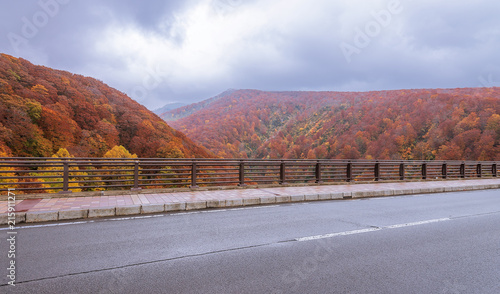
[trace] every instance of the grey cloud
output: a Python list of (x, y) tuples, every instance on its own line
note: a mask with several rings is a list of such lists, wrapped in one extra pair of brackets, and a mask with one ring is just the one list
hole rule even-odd
[[(205, 79), (197, 77), (190, 80), (188, 73), (180, 72), (178, 68), (162, 68), (167, 72), (158, 85), (137, 100), (150, 108), (155, 108), (172, 101), (194, 102), (211, 97), (229, 88), (253, 88), (265, 90), (374, 90), (409, 88), (466, 87), (495, 84), (500, 81), (500, 60), (497, 53), (500, 46), (500, 20), (497, 15), (500, 10), (500, 3), (492, 0), (466, 1), (423, 1), (401, 2), (404, 8), (403, 12), (393, 16), (389, 26), (381, 28), (380, 33), (370, 39), (369, 45), (352, 55), (352, 61), (348, 63), (339, 46), (343, 42), (353, 44), (356, 26), (362, 29), (373, 18), (368, 11), (355, 14), (359, 18), (346, 22), (342, 22), (358, 12), (356, 7), (345, 4), (350, 9), (333, 11), (319, 15), (305, 15), (300, 11), (291, 11), (297, 14), (290, 25), (267, 26), (244, 39), (239, 52), (224, 52), (224, 66), (228, 67), (227, 75), (214, 80), (210, 75)], [(183, 31), (169, 32), (178, 14), (189, 10), (201, 0), (175, 1), (92, 0), (88, 1), (72, 0), (60, 7), (60, 11), (18, 52), (12, 47), (7, 36), (12, 32), (22, 36), (23, 16), (30, 20), (41, 8), (35, 0), (2, 2), (0, 12), (0, 51), (25, 58), (47, 66), (93, 76), (133, 96), (132, 91), (142, 84), (144, 77), (130, 70), (130, 62), (136, 56), (120, 56), (111, 50), (95, 50), (107, 41), (103, 31), (111, 25), (136, 27), (142, 34), (154, 34), (181, 46), (185, 36)], [(221, 17), (229, 17), (266, 2), (253, 1), (213, 0), (211, 4)], [(251, 50), (253, 45), (266, 45), (279, 53), (280, 60), (270, 61), (265, 53)], [(185, 76), (190, 86), (170, 84), (170, 75)], [(199, 71), (210, 71), (215, 69), (200, 68)], [(246, 27), (251, 28), (253, 24), (247, 22)], [(381, 10), (386, 5), (381, 0)], [(181, 64), (190, 60), (180, 60)]]

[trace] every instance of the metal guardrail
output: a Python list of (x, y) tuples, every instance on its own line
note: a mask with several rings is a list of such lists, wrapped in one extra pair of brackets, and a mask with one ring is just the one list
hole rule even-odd
[(182, 187), (216, 186), (270, 184), (343, 182), (370, 181), (391, 181), (498, 177), (498, 161), (405, 161), (383, 160), (261, 160), (239, 159), (165, 159), (151, 158), (129, 159), (89, 158), (0, 158), (0, 192), (12, 189), (26, 193), (58, 192), (65, 193), (84, 191), (99, 191), (113, 189), (130, 189)]

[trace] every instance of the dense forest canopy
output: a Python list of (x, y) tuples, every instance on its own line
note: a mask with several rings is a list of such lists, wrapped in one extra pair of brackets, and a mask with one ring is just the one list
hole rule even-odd
[(161, 157), (166, 158), (197, 157), (246, 158), (310, 158), (421, 159), (429, 160), (437, 159), (500, 160), (500, 88), (433, 89), (360, 92), (267, 92), (255, 90), (229, 90), (213, 98), (166, 112), (161, 115), (175, 130), (157, 116), (122, 93), (95, 79), (31, 64), (25, 60), (2, 54), (0, 58), (0, 156), (50, 156), (65, 148), (71, 156), (86, 157), (101, 157), (118, 147), (139, 157)]
[(140, 157), (211, 157), (210, 153), (206, 149), (195, 144), (182, 133), (173, 129), (156, 115), (124, 94), (95, 79), (32, 64), (24, 59), (20, 59), (1, 53), (0, 58), (0, 156), (48, 157), (64, 147), (72, 156), (85, 157), (101, 157), (116, 146), (123, 146), (127, 151)]
[(267, 158), (408, 159), (428, 160), (437, 159), (500, 160), (500, 88), (463, 88), (459, 89), (407, 90), (362, 92), (268, 92), (253, 90), (229, 91), (211, 99), (164, 113), (162, 117), (173, 126), (220, 157)]

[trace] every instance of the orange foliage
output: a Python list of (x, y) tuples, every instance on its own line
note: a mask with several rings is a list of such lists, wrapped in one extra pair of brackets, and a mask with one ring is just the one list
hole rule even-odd
[(220, 157), (277, 158), (340, 158), (393, 159), (409, 159), (428, 160), (435, 159), (498, 160), (500, 156), (500, 88), (464, 88), (458, 89), (411, 90), (400, 91), (354, 92), (266, 92), (254, 90), (231, 90), (211, 99), (164, 113), (162, 117), (173, 126)]
[(23, 59), (19, 59), (1, 53), (0, 58), (0, 150), (11, 156), (49, 156), (61, 148), (65, 148), (73, 155), (79, 157), (100, 157), (115, 146), (120, 145), (141, 157), (155, 157), (158, 153), (164, 156), (209, 157), (213, 156), (205, 149), (195, 144), (183, 134), (173, 129), (157, 116), (122, 93), (95, 79), (34, 65)]

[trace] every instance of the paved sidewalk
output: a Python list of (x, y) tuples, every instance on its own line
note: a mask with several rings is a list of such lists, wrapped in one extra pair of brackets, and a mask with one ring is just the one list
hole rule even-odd
[(15, 205), (6, 201), (0, 201), (0, 226), (8, 223), (8, 208), (14, 206), (16, 211), (15, 215), (16, 223), (26, 222), (30, 223), (112, 216), (118, 216), (213, 208), (236, 207), (253, 205), (310, 201), (358, 198), (446, 192), (491, 189), (500, 189), (500, 179), (493, 179), (462, 180), (440, 181), (357, 184), (308, 186), (302, 187), (286, 187), (222, 190), (180, 192), (113, 196), (97, 196), (16, 200)]

